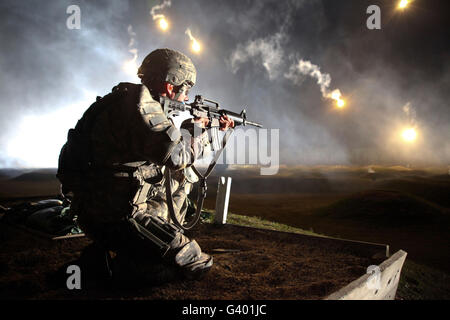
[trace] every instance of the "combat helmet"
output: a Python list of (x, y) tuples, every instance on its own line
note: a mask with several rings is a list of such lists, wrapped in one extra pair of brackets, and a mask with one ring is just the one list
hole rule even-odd
[(157, 49), (146, 56), (138, 70), (137, 75), (141, 78), (143, 82), (150, 81), (165, 81), (175, 86), (179, 86), (183, 84), (187, 84), (192, 87), (196, 81), (196, 69), (191, 59), (182, 53), (171, 49), (163, 48), (165, 49)]

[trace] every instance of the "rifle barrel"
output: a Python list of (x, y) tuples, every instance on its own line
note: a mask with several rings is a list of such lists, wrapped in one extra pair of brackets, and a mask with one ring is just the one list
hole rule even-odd
[(248, 121), (245, 121), (245, 125), (249, 125), (261, 128), (264, 127), (260, 124), (255, 122)]

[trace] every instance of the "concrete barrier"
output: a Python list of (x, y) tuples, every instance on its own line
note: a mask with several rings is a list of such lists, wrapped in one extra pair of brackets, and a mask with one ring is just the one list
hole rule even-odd
[(394, 300), (398, 286), (399, 281), (402, 268), (407, 255), (406, 251), (400, 250), (393, 255), (378, 266), (372, 266), (368, 268), (368, 273), (364, 275), (338, 291), (328, 296), (325, 300)]
[[(328, 296), (325, 300), (394, 300), (398, 286), (401, 272), (407, 253), (401, 250), (393, 255), (378, 266), (372, 265), (367, 268), (367, 273), (338, 291)], [(220, 176), (216, 201), (216, 212), (214, 222), (217, 224), (226, 224), (229, 198), (231, 182), (231, 178), (221, 177)], [(340, 239), (329, 237), (324, 237), (322, 241), (338, 241), (346, 244), (353, 249), (366, 254), (370, 254), (374, 257), (389, 257), (389, 246), (385, 244), (372, 243), (368, 242)], [(312, 236), (298, 235), (300, 237), (310, 237)]]

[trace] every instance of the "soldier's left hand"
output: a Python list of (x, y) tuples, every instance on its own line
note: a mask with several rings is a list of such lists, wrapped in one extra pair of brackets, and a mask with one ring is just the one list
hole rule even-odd
[(235, 125), (233, 120), (228, 117), (229, 116), (223, 115), (225, 116), (221, 116), (219, 120), (220, 124), (220, 130), (223, 131), (227, 131), (229, 127), (230, 128), (234, 128)]

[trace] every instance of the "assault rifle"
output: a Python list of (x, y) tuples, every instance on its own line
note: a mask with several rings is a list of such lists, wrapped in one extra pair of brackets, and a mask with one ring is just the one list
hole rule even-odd
[(192, 103), (187, 104), (169, 99), (161, 96), (160, 103), (167, 117), (174, 117), (178, 116), (180, 112), (187, 111), (195, 118), (208, 118), (209, 122), (207, 127), (208, 131), (211, 136), (211, 140), (214, 150), (217, 151), (205, 174), (201, 174), (193, 164), (191, 167), (199, 179), (198, 187), (197, 208), (193, 220), (182, 225), (176, 216), (173, 204), (171, 185), (171, 175), (170, 170), (165, 170), (165, 177), (166, 197), (170, 216), (175, 225), (184, 230), (190, 230), (199, 220), (205, 196), (206, 198), (207, 184), (207, 179), (214, 167), (221, 153), (225, 147), (228, 139), (233, 130), (228, 130), (223, 139), (222, 144), (219, 141), (219, 133), (220, 123), (219, 119), (223, 116), (227, 116), (234, 121), (235, 126), (243, 125), (244, 126), (249, 125), (262, 128), (261, 124), (247, 120), (246, 113), (246, 109), (242, 110), (239, 114), (219, 107), (219, 103), (205, 98), (201, 95), (197, 95)]
[(214, 150), (219, 150), (221, 146), (219, 144), (218, 130), (220, 127), (219, 119), (223, 116), (227, 116), (234, 121), (235, 126), (241, 126), (239, 125), (248, 126), (246, 125), (262, 128), (261, 124), (247, 120), (246, 111), (245, 109), (238, 113), (220, 108), (219, 103), (212, 100), (207, 99), (200, 95), (196, 95), (193, 103), (187, 104), (181, 102), (172, 100), (162, 96), (160, 102), (163, 109), (167, 116), (171, 117), (178, 116), (179, 112), (188, 111), (194, 118), (208, 118), (209, 120), (208, 128), (212, 137), (212, 142)]

